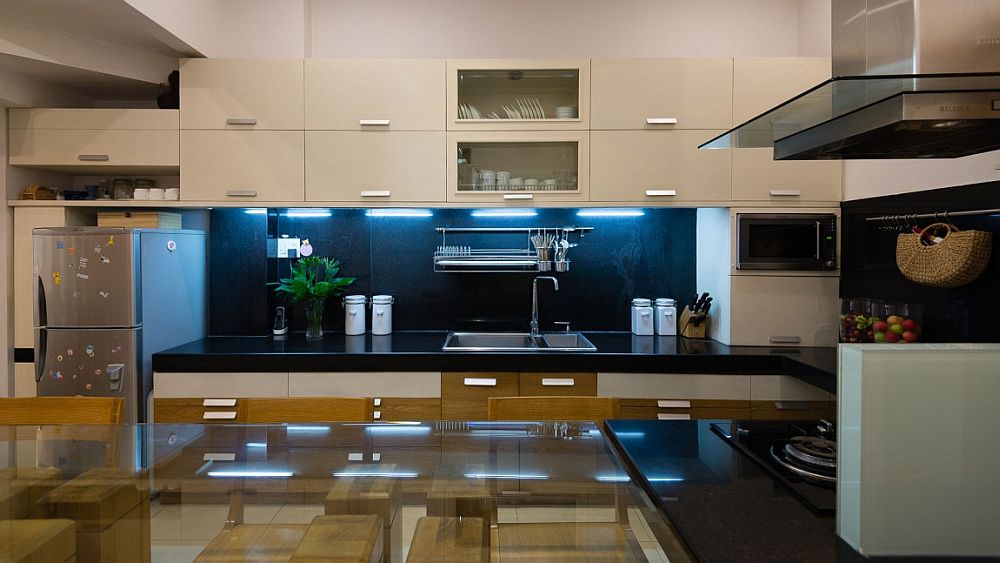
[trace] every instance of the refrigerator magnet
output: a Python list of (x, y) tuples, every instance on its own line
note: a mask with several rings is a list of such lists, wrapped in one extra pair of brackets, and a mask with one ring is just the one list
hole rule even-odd
[(74, 355), (74, 351), (72, 348), (68, 348), (66, 352), (66, 355), (71, 357)]
[(114, 235), (109, 235), (108, 241), (106, 242), (106, 246), (114, 246), (115, 244)]
[(93, 385), (91, 383), (88, 383), (84, 385), (86, 390), (91, 390), (93, 389)]
[(108, 298), (110, 296), (110, 292), (100, 291), (99, 290), (99, 295), (104, 298)]
[(89, 279), (89, 275), (87, 274), (77, 272), (76, 277), (77, 277), (84, 280)]
[(80, 257), (79, 261), (79, 265), (80, 269), (86, 269), (88, 265), (89, 261), (89, 259), (85, 257)]
[(54, 272), (52, 273), (53, 281), (54, 285), (59, 286), (57, 285), (61, 285), (62, 281), (61, 274), (60, 272)]
[(55, 241), (55, 246), (57, 250), (61, 250), (65, 248), (65, 244), (63, 240), (59, 240)]
[(95, 347), (92, 345), (86, 345), (85, 348), (85, 353), (86, 353), (88, 357), (94, 357), (95, 353)]
[(64, 356), (60, 354), (56, 356), (56, 358), (58, 362), (62, 362), (64, 358)]
[(94, 252), (99, 254), (101, 252), (102, 248), (102, 246), (100, 245), (96, 245), (93, 250)]
[(69, 247), (67, 250), (67, 252), (71, 255), (75, 255), (76, 253), (76, 248), (74, 247)]
[(109, 257), (102, 255), (101, 254), (100, 259), (101, 263), (106, 264), (110, 264), (111, 261)]
[(55, 380), (62, 380), (63, 376), (60, 371), (52, 370), (50, 372), (50, 377)]

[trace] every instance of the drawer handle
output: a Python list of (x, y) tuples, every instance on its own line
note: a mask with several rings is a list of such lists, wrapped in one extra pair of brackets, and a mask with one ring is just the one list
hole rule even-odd
[(691, 418), (689, 414), (667, 413), (657, 413), (657, 420), (690, 420)]
[(221, 412), (207, 412), (203, 413), (203, 420), (235, 420), (237, 413), (234, 411), (225, 411)]
[(257, 197), (257, 190), (227, 190), (226, 195), (230, 197)]
[(377, 398), (373, 398), (373, 406), (375, 406), (376, 407), (381, 406), (381, 398), (375, 397)]
[(575, 386), (575, 378), (542, 378), (542, 386)]
[(204, 461), (235, 461), (236, 453), (206, 453), (202, 456)]
[(202, 403), (204, 407), (235, 407), (238, 399), (204, 399)]
[(358, 123), (362, 126), (390, 126), (390, 119), (360, 119)]
[(777, 197), (797, 197), (801, 196), (801, 190), (791, 189), (770, 189), (769, 192), (770, 196)]
[(678, 122), (677, 118), (673, 117), (646, 117), (646, 123), (650, 125), (660, 125), (677, 124)]
[(360, 196), (364, 198), (367, 197), (391, 197), (391, 190), (367, 190), (360, 192)]
[(257, 125), (257, 119), (255, 118), (226, 118), (226, 125)]
[(110, 155), (106, 154), (81, 154), (77, 156), (79, 161), (110, 161)]
[(381, 412), (377, 410), (373, 412), (373, 416), (374, 420), (379, 420), (381, 417)]
[(658, 400), (656, 405), (660, 408), (690, 408), (691, 406), (690, 401), (686, 400)]
[(503, 200), (530, 200), (534, 198), (533, 194), (503, 194)]
[(348, 461), (363, 461), (363, 453), (359, 452), (355, 452), (353, 453), (349, 453), (348, 456)]
[(777, 410), (809, 410), (812, 406), (809, 402), (801, 401), (778, 401), (773, 404)]
[(372, 455), (372, 461), (375, 462), (380, 462), (381, 460), (381, 453), (375, 451)]
[(647, 189), (644, 194), (648, 197), (673, 197), (677, 195), (677, 190), (671, 189)]
[(796, 344), (801, 343), (801, 337), (797, 336), (769, 336), (767, 340), (771, 343), (788, 344)]
[(496, 378), (464, 378), (463, 382), (465, 386), (477, 386), (494, 387), (498, 384)]

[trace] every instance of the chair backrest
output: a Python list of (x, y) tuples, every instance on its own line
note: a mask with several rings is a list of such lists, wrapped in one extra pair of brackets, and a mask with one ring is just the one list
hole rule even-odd
[(570, 421), (583, 420), (599, 422), (609, 419), (620, 417), (620, 406), (618, 398), (577, 396), (532, 396), (528, 397), (489, 397), (488, 416), (490, 421), (548, 421), (563, 420)]
[(123, 399), (110, 397), (23, 397), (21, 398), (0, 398), (0, 424), (10, 425), (61, 424), (120, 424), (123, 414)]
[(240, 400), (241, 406), (239, 421), (249, 423), (314, 422), (373, 422), (373, 398), (318, 397), (291, 397), (289, 398), (249, 398)]

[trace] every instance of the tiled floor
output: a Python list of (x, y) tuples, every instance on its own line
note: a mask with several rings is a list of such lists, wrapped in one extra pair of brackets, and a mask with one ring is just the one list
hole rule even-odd
[[(154, 502), (151, 506), (151, 534), (153, 542), (152, 555), (154, 563), (178, 563), (191, 561), (223, 527), (230, 507), (223, 505), (172, 505), (162, 506)], [(576, 507), (520, 507), (499, 507), (498, 518), (500, 523), (516, 523), (582, 521), (595, 522), (614, 521), (615, 513), (614, 508)], [(245, 522), (251, 524), (308, 524), (315, 516), (323, 514), (323, 507), (319, 505), (286, 506), (274, 505), (246, 505), (244, 511)], [(630, 508), (628, 512), (632, 529), (650, 563), (669, 563), (646, 522), (637, 509)], [(418, 519), (426, 515), (425, 506), (402, 506), (403, 553), (405, 560)]]

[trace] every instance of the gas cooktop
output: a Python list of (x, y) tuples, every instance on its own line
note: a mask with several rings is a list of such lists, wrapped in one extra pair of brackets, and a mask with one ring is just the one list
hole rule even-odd
[(736, 421), (729, 423), (711, 423), (712, 430), (739, 451), (759, 464), (779, 480), (807, 506), (815, 512), (821, 514), (834, 512), (836, 507), (836, 445), (834, 425), (827, 420), (814, 421)]

